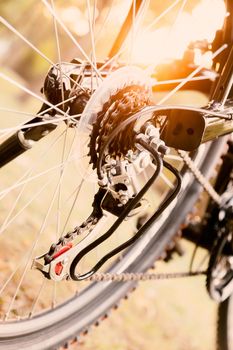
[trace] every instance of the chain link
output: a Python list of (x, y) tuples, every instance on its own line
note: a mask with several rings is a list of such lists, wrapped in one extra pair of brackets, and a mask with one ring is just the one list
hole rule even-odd
[(206, 275), (206, 271), (204, 269), (203, 271), (187, 272), (162, 273), (96, 273), (86, 279), (90, 280), (88, 281), (103, 282), (109, 281), (116, 282), (139, 281), (160, 280), (180, 278), (181, 278), (197, 276), (202, 275)]
[(193, 161), (188, 155), (187, 152), (180, 150), (178, 150), (179, 155), (180, 155), (184, 162), (188, 167), (193, 174), (196, 179), (203, 188), (215, 202), (219, 205), (221, 204), (221, 198), (210, 183), (203, 175), (199, 169), (197, 167)]

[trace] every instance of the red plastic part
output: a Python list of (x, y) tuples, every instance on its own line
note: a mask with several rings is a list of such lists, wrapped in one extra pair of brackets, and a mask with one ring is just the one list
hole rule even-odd
[(53, 259), (54, 259), (61, 255), (67, 251), (72, 248), (73, 244), (70, 242), (69, 242), (53, 255)]
[(58, 262), (55, 266), (55, 271), (56, 275), (60, 276), (63, 269), (63, 267), (62, 262)]
[[(68, 243), (64, 246), (57, 252), (53, 255), (53, 259), (54, 259), (65, 253), (67, 251), (73, 247), (73, 244), (70, 242)], [(63, 269), (63, 265), (62, 262), (58, 262), (55, 266), (55, 271), (56, 275), (60, 275)]]

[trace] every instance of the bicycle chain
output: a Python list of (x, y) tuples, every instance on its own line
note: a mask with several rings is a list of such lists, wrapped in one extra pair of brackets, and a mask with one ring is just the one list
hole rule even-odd
[(210, 183), (203, 175), (197, 167), (193, 161), (188, 155), (187, 152), (180, 150), (178, 150), (178, 154), (180, 155), (184, 162), (192, 173), (196, 179), (202, 187), (209, 195), (213, 200), (215, 202), (219, 205), (221, 204), (221, 198), (214, 188)]
[(206, 274), (206, 270), (202, 270), (204, 271), (185, 272), (163, 273), (109, 273), (96, 273), (89, 277), (88, 280), (98, 282), (106, 281), (123, 282), (133, 281), (135, 282), (153, 280), (160, 280), (177, 278), (181, 278), (197, 276)]
[(73, 231), (69, 231), (65, 236), (60, 237), (57, 243), (51, 245), (49, 252), (44, 256), (45, 261), (46, 263), (50, 263), (53, 259), (53, 254), (60, 250), (61, 248), (70, 242), (74, 240), (80, 235), (84, 232), (88, 232), (89, 235), (91, 231), (92, 231), (100, 219), (101, 218), (93, 215), (90, 215), (88, 219), (85, 221), (79, 226), (75, 227)]

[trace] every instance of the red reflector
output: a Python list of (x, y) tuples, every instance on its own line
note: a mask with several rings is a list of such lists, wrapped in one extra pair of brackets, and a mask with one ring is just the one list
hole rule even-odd
[(55, 272), (57, 276), (58, 274), (58, 277), (61, 273), (63, 269), (63, 266), (61, 262), (58, 262), (55, 266)]
[[(64, 246), (57, 252), (53, 255), (53, 259), (54, 259), (65, 253), (67, 251), (72, 248), (73, 244), (70, 242), (68, 243)], [(63, 269), (63, 265), (61, 261), (59, 262), (55, 265), (55, 271), (56, 275), (60, 275)]]

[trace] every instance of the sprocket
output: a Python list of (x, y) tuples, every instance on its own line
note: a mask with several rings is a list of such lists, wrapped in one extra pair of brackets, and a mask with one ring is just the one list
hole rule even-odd
[[(140, 110), (151, 103), (148, 95), (148, 91), (142, 86), (136, 85), (131, 85), (124, 88), (120, 89), (113, 95), (109, 99), (103, 106), (102, 110), (98, 112), (90, 137), (90, 161), (93, 165), (93, 168), (96, 168), (98, 158), (106, 142), (114, 129), (121, 123)], [(120, 132), (110, 144), (108, 148), (108, 153), (112, 158), (124, 156), (130, 150), (135, 150), (134, 141), (133, 123), (130, 123), (124, 130), (123, 132)]]
[[(139, 111), (144, 107), (151, 104), (150, 99), (152, 92), (150, 81), (147, 71), (135, 66), (125, 66), (119, 68), (112, 72), (102, 81), (99, 84), (87, 103), (80, 119), (79, 126), (79, 133), (80, 137), (78, 143), (79, 150), (81, 156), (85, 156), (88, 150), (91, 162), (94, 170), (97, 166), (99, 156), (103, 146), (114, 128), (133, 114)], [(125, 155), (129, 149), (133, 148), (132, 135), (132, 124), (125, 129), (124, 138), (120, 133), (112, 143), (104, 156), (109, 155), (115, 159), (120, 155)], [(81, 167), (83, 172), (83, 176), (90, 175), (90, 173), (82, 163)]]

